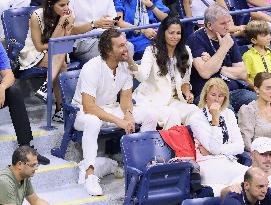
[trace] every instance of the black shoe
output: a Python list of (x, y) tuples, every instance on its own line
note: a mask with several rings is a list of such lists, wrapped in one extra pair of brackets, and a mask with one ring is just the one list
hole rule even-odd
[(50, 160), (44, 156), (43, 156), (39, 154), (37, 156), (38, 162), (39, 164), (46, 165), (50, 164)]

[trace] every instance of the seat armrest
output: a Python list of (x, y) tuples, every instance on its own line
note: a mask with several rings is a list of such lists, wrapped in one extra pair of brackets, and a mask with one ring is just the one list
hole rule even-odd
[(126, 167), (128, 172), (131, 174), (138, 176), (142, 175), (144, 173), (136, 168), (129, 166), (128, 166)]

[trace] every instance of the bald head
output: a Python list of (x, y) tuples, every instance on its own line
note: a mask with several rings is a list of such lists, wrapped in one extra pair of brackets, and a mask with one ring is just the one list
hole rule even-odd
[(244, 182), (250, 182), (256, 179), (257, 178), (266, 178), (268, 181), (268, 178), (266, 174), (263, 170), (258, 167), (253, 167), (249, 168), (246, 172), (244, 176)]

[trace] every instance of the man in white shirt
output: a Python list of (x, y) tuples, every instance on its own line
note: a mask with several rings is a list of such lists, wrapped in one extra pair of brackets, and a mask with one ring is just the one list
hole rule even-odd
[[(269, 182), (269, 187), (271, 187), (271, 138), (264, 137), (261, 137), (257, 138), (252, 142), (251, 149), (252, 167), (258, 167), (262, 169), (266, 174), (268, 176)], [(225, 196), (228, 192), (235, 192), (240, 193), (241, 191), (241, 182), (243, 182), (244, 178), (244, 176), (237, 176), (239, 177), (234, 180), (233, 185), (232, 185), (225, 188), (221, 191), (221, 197)]]
[[(15, 8), (26, 7), (30, 5), (30, 1), (32, 0), (1, 0), (0, 3), (0, 15), (2, 15), (3, 11), (4, 11), (11, 8)], [(5, 39), (4, 32), (2, 24), (2, 21), (0, 21), (0, 40), (1, 42)]]
[[(116, 12), (113, 0), (103, 0), (102, 3), (95, 0), (71, 0), (69, 5), (71, 10), (75, 17), (74, 27), (71, 34), (83, 34), (89, 32), (95, 31), (99, 31), (111, 28), (115, 26), (122, 27), (131, 27), (132, 25), (123, 21), (114, 20), (115, 17), (117, 17), (117, 12)], [(74, 49), (74, 57), (81, 61), (86, 62), (92, 58), (99, 55), (98, 44), (98, 37), (91, 37), (93, 38), (79, 39), (75, 42)], [(133, 54), (133, 45), (130, 43), (128, 43), (130, 53)]]
[[(102, 195), (102, 188), (100, 187), (98, 177), (94, 175), (95, 159), (97, 155), (97, 151), (98, 147), (97, 140), (101, 127), (111, 124), (123, 128), (127, 134), (131, 133), (135, 131), (135, 122), (142, 124), (141, 129), (142, 132), (156, 129), (158, 119), (155, 114), (145, 110), (133, 109), (132, 96), (132, 89), (133, 83), (132, 76), (129, 71), (127, 62), (128, 56), (127, 41), (123, 34), (115, 29), (110, 29), (103, 32), (100, 38), (99, 45), (100, 56), (93, 58), (84, 65), (80, 74), (73, 100), (73, 104), (81, 108), (77, 115), (74, 125), (75, 129), (83, 131), (82, 143), (83, 155), (83, 160), (80, 167), (79, 183), (84, 184), (87, 190), (90, 195)], [(120, 103), (117, 102), (117, 95), (120, 91)]]

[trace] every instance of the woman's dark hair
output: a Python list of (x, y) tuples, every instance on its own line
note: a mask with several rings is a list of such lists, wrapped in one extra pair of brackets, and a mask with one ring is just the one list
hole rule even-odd
[(160, 69), (160, 71), (159, 75), (164, 76), (168, 73), (167, 63), (169, 62), (168, 50), (167, 49), (165, 37), (165, 32), (169, 27), (170, 25), (177, 24), (181, 26), (181, 39), (179, 43), (177, 44), (174, 53), (175, 58), (176, 56), (177, 62), (177, 69), (181, 74), (182, 78), (186, 72), (187, 68), (189, 67), (188, 63), (189, 55), (187, 50), (185, 46), (185, 41), (184, 36), (183, 27), (178, 17), (177, 16), (175, 17), (169, 16), (163, 20), (160, 25), (157, 34), (156, 38), (152, 43), (152, 44), (157, 51), (153, 51), (154, 53), (156, 52), (156, 60), (158, 65)]
[(45, 0), (43, 4), (44, 25), (44, 29), (41, 37), (42, 43), (48, 43), (49, 39), (52, 35), (58, 23), (60, 16), (56, 14), (53, 7), (59, 0)]
[(267, 72), (261, 72), (257, 73), (254, 79), (254, 86), (258, 88), (260, 88), (263, 82), (264, 81), (270, 79), (271, 79), (271, 73)]
[(104, 31), (101, 35), (99, 40), (98, 47), (100, 54), (103, 60), (106, 60), (108, 56), (108, 53), (112, 51), (113, 48), (112, 43), (112, 38), (117, 38), (122, 35), (122, 33), (116, 29), (112, 28)]

